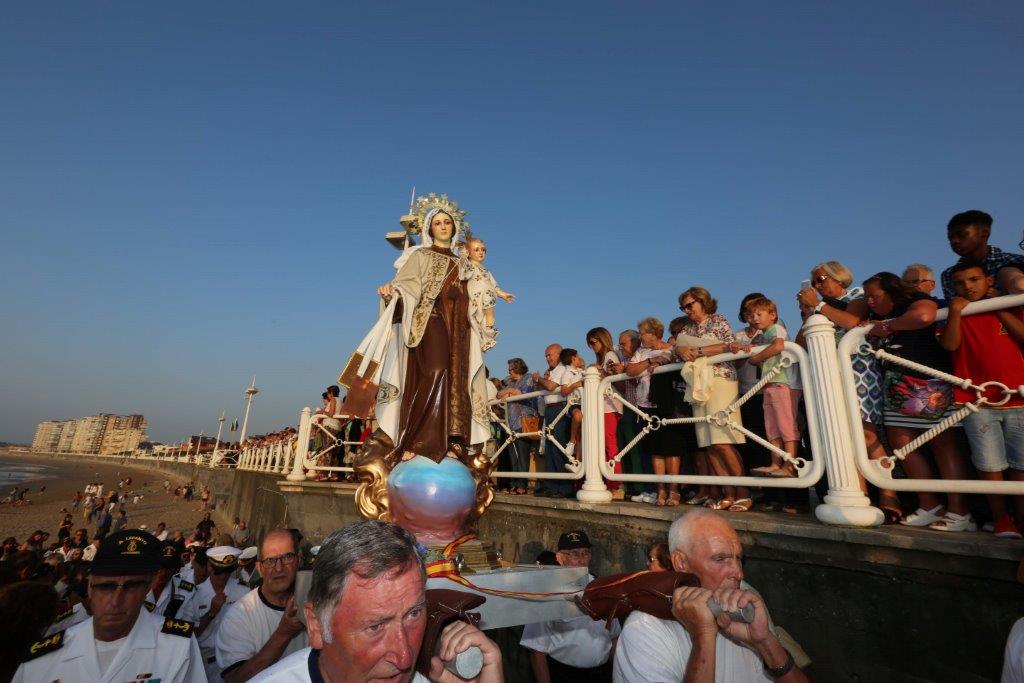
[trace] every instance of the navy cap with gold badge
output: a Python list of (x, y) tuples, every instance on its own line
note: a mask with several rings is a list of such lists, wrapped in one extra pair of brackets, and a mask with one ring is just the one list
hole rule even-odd
[(591, 548), (592, 546), (586, 533), (581, 530), (574, 530), (562, 534), (559, 539), (557, 547), (559, 551), (579, 549), (580, 548)]
[(159, 541), (151, 534), (143, 530), (132, 529), (119, 531), (104, 538), (91, 564), (90, 573), (95, 576), (122, 576), (154, 573), (161, 567), (162, 561)]
[(161, 564), (162, 568), (176, 572), (181, 569), (181, 551), (176, 543), (169, 541), (163, 541), (160, 548), (161, 558)]

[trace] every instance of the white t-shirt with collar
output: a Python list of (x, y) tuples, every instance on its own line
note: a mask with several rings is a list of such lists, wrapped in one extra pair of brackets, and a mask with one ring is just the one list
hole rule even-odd
[[(309, 646), (283, 658), (251, 679), (249, 683), (260, 683), (272, 681), (276, 683), (311, 683), (315, 680), (324, 680), (319, 676), (319, 669), (315, 677), (310, 674), (310, 667), (317, 667), (317, 657), (319, 653), (313, 655), (314, 651)], [(429, 679), (416, 672), (411, 680), (411, 683), (429, 683)]]
[[(663, 620), (635, 610), (627, 619), (617, 643), (613, 671), (613, 682), (618, 683), (631, 683), (639, 681), (654, 683), (676, 683), (684, 679), (688, 659), (693, 647), (692, 637), (679, 622), (674, 620)], [(772, 679), (766, 672), (761, 658), (753, 651), (719, 634), (716, 641), (715, 683), (771, 683)], [(740, 586), (747, 591), (752, 589), (744, 581)]]
[[(215, 648), (217, 665), (222, 672), (252, 658), (262, 649), (278, 626), (284, 614), (284, 608), (270, 604), (263, 596), (260, 589), (253, 589), (224, 612), (217, 634)], [(292, 639), (282, 654), (282, 658), (308, 646), (308, 634), (304, 629)]]
[[(593, 668), (604, 664), (608, 659), (613, 639), (619, 636), (621, 630), (618, 620), (613, 620), (611, 629), (606, 629), (604, 620), (594, 620), (585, 614), (578, 617), (527, 624), (524, 629), (520, 645), (534, 651), (546, 653), (563, 664), (578, 668)], [(588, 575), (588, 581), (594, 581), (593, 575)]]

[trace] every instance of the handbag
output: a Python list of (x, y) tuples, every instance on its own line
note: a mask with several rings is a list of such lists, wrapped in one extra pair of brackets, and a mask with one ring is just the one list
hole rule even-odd
[(890, 369), (885, 371), (884, 384), (884, 397), (886, 409), (905, 415), (932, 421), (940, 421), (953, 402), (952, 386), (943, 380), (919, 378)]
[[(520, 432), (539, 432), (541, 428), (541, 419), (539, 415), (522, 415)], [(536, 441), (541, 439), (539, 434), (531, 434), (522, 438)]]

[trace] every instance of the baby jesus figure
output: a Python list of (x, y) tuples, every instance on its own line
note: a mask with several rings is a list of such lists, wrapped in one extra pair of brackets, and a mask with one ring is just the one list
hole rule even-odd
[(468, 259), (464, 273), (467, 284), (467, 291), (470, 297), (470, 312), (471, 324), (479, 329), (482, 337), (482, 351), (486, 352), (495, 345), (498, 331), (495, 325), (494, 309), (497, 297), (510, 304), (515, 300), (515, 296), (499, 288), (494, 277), (483, 265), (487, 251), (486, 245), (480, 238), (471, 237), (464, 248)]

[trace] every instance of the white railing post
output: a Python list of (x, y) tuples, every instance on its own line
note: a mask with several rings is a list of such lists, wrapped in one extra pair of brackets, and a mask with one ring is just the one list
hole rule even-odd
[(285, 457), (284, 442), (279, 440), (276, 445), (276, 452), (273, 472), (281, 474), (285, 473), (285, 463), (284, 461)]
[(603, 401), (599, 391), (601, 376), (598, 368), (591, 366), (585, 371), (582, 390), (581, 409), (583, 414), (581, 448), (581, 456), (584, 466), (585, 480), (581, 488), (577, 493), (577, 499), (582, 502), (601, 503), (610, 502), (614, 497), (606, 487), (601, 472), (601, 461), (605, 455), (600, 449), (600, 435), (604, 427)]
[(310, 429), (311, 409), (308, 407), (304, 407), (301, 413), (299, 426), (297, 448), (296, 448), (292, 471), (286, 478), (290, 481), (306, 481), (306, 476), (304, 469), (304, 464), (308, 448)]
[(835, 329), (833, 323), (824, 316), (816, 313), (809, 318), (803, 328), (807, 346), (810, 370), (803, 375), (805, 388), (815, 393), (819, 431), (829, 486), (829, 490), (822, 504), (815, 508), (815, 515), (822, 522), (833, 525), (867, 527), (881, 525), (884, 519), (882, 511), (872, 506), (868, 497), (862, 492), (854, 458), (851, 431), (849, 427), (835, 341)]

